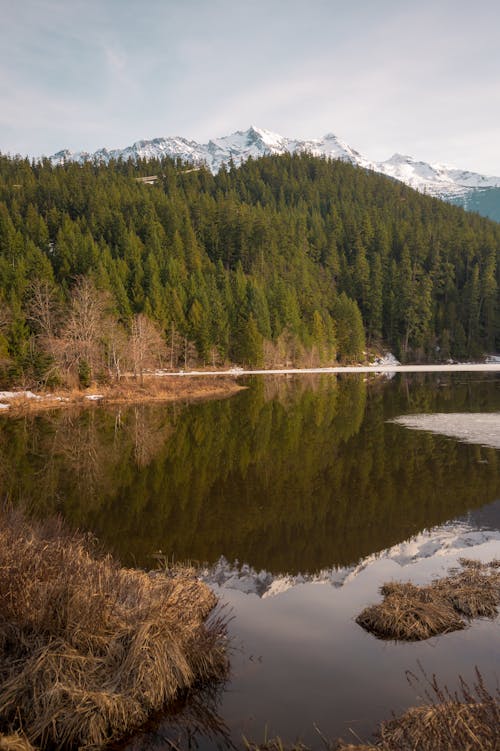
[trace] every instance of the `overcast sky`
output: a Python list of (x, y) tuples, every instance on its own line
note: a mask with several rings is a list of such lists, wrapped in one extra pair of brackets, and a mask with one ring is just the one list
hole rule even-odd
[(0, 150), (4, 153), (50, 154), (62, 148), (95, 150), (100, 147), (124, 147), (141, 138), (180, 135), (202, 141), (254, 125), (293, 137), (319, 137), (331, 131), (370, 158), (380, 160), (398, 151), (429, 161), (439, 161), (500, 176), (500, 0), (263, 0), (0, 0)]

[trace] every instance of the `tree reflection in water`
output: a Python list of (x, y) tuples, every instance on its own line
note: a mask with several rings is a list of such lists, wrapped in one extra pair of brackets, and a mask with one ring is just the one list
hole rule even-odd
[(275, 573), (307, 571), (355, 563), (364, 556), (397, 543), (416, 533), (497, 499), (500, 485), (498, 452), (386, 423), (394, 415), (415, 412), (499, 410), (500, 404), (496, 377), (442, 376), (402, 375), (389, 382), (366, 383), (362, 376), (318, 376), (254, 379), (247, 390), (229, 399), (189, 405), (137, 405), (125, 408), (94, 406), (80, 412), (69, 410), (19, 418), (2, 418), (0, 425), (0, 495), (41, 516), (61, 512), (71, 525), (91, 530), (124, 562), (153, 567), (152, 554), (159, 550), (178, 559), (213, 562), (223, 555)]

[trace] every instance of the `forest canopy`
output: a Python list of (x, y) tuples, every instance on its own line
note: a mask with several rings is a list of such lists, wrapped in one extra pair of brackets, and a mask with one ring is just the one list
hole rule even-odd
[[(341, 161), (330, 161), (306, 155), (271, 156), (222, 169), (217, 175), (170, 160), (52, 165), (48, 160), (37, 162), (0, 155), (0, 384), (88, 383), (97, 378), (118, 378), (126, 370), (141, 377), (146, 368), (233, 362), (251, 366), (323, 365), (362, 360), (367, 343), (390, 346), (402, 360), (441, 360), (476, 356), (498, 349), (500, 336), (498, 296), (500, 225), (410, 189), (402, 183)], [(155, 175), (152, 184), (137, 179)]]

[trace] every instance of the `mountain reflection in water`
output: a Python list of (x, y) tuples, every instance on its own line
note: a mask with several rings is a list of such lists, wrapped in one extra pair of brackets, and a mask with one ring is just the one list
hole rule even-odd
[(407, 430), (386, 421), (399, 414), (445, 411), (499, 411), (500, 397), (496, 376), (460, 375), (400, 375), (390, 382), (368, 382), (358, 375), (259, 378), (249, 381), (249, 389), (227, 400), (187, 405), (93, 406), (81, 411), (67, 410), (0, 420), (0, 495), (41, 515), (61, 513), (72, 526), (90, 530), (125, 563), (154, 567), (153, 553), (160, 550), (176, 559), (213, 563), (222, 555), (274, 573), (314, 572), (326, 567), (350, 565), (368, 555), (497, 499), (500, 493), (497, 450), (463, 444), (438, 436)]

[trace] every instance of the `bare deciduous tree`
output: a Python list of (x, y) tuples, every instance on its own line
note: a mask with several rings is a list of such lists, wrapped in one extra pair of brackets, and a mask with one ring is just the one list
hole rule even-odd
[(77, 282), (72, 292), (72, 300), (67, 322), (62, 328), (59, 343), (59, 357), (62, 361), (67, 372), (74, 370), (79, 371), (84, 363), (88, 369), (90, 379), (94, 376), (98, 369), (104, 367), (104, 355), (103, 336), (107, 314), (110, 304), (109, 295), (97, 289), (90, 279), (82, 277)]
[(123, 370), (127, 361), (129, 346), (128, 336), (124, 326), (111, 316), (108, 316), (103, 323), (103, 339), (105, 351), (106, 363), (109, 377), (119, 381), (122, 375)]
[(34, 325), (35, 330), (38, 337), (46, 342), (50, 342), (56, 337), (61, 318), (61, 311), (55, 287), (46, 280), (35, 279), (30, 285), (28, 289), (28, 302), (27, 304), (28, 318)]
[(161, 361), (165, 354), (165, 341), (161, 330), (159, 326), (144, 314), (139, 314), (133, 317), (131, 326), (130, 343), (130, 355), (134, 376), (140, 378), (141, 385), (143, 382), (145, 369), (161, 365)]
[(45, 379), (52, 377), (58, 373), (60, 364), (57, 357), (60, 348), (58, 338), (58, 331), (60, 327), (62, 318), (62, 311), (55, 286), (47, 280), (36, 279), (28, 287), (27, 318), (31, 323), (34, 330), (37, 348), (49, 356), (52, 365), (46, 369)]

